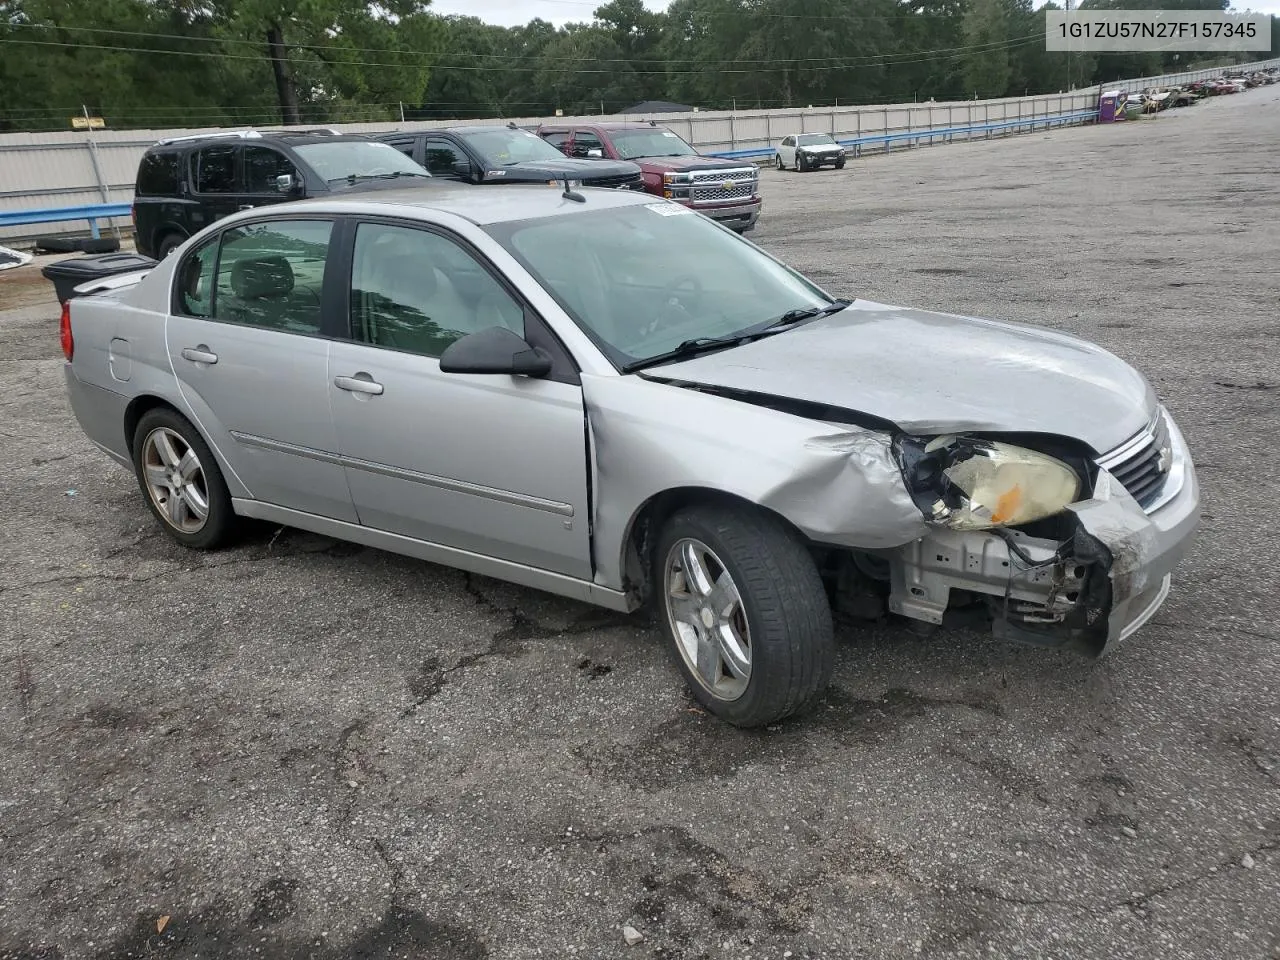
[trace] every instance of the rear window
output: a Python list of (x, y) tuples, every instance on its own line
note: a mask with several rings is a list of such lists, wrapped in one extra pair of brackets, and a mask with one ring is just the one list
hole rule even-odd
[(136, 194), (146, 196), (170, 196), (178, 194), (179, 168), (179, 154), (172, 152), (158, 152), (145, 155), (141, 162), (137, 177)]

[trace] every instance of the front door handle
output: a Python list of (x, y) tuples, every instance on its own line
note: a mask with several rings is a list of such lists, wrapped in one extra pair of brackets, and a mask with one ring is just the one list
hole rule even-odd
[(384, 389), (382, 384), (373, 381), (368, 374), (362, 373), (352, 377), (336, 377), (334, 383), (336, 387), (350, 392), (371, 395), (381, 395)]
[(243, 211), (253, 209), (255, 208), (253, 204), (243, 204), (238, 206), (238, 211)]
[(217, 355), (209, 350), (206, 345), (202, 344), (195, 348), (187, 347), (181, 350), (181, 356), (186, 360), (197, 363), (216, 364), (218, 360)]

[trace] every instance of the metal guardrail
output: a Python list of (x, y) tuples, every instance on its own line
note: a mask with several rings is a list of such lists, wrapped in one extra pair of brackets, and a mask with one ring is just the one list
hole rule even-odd
[[(1068, 123), (1083, 123), (1096, 118), (1098, 114), (1097, 109), (1066, 114), (1017, 119), (951, 127), (940, 127), (836, 140), (842, 146), (854, 148), (855, 156), (860, 155), (862, 146), (868, 144), (881, 144), (888, 151), (894, 142), (932, 140), (937, 137), (952, 137), (959, 135), (989, 132), (1027, 126), (1034, 128), (1038, 124), (1050, 125)], [(709, 152), (705, 156), (729, 159), (748, 159), (773, 157), (777, 151), (775, 147), (731, 151)]]
[(98, 221), (131, 215), (131, 203), (103, 203), (69, 207), (8, 211), (0, 211), (0, 227), (79, 220), (88, 220), (92, 238), (100, 238)]

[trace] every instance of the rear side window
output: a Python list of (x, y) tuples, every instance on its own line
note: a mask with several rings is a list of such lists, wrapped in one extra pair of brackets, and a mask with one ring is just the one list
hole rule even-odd
[(235, 190), (235, 146), (212, 146), (201, 149), (194, 155), (196, 190), (201, 193), (229, 193)]
[(188, 316), (207, 317), (212, 315), (214, 277), (218, 248), (218, 238), (214, 237), (187, 256), (178, 272), (178, 303), (180, 312)]
[(550, 132), (542, 135), (544, 140), (553, 146), (563, 151), (569, 139), (569, 134), (566, 132)]
[(218, 261), (213, 320), (298, 333), (319, 333), (321, 324), (321, 296), (332, 223), (323, 221), (274, 221), (231, 228), (222, 234), (221, 254)]
[(146, 153), (141, 162), (138, 172), (135, 193), (142, 196), (175, 196), (179, 191), (179, 154), (171, 152)]

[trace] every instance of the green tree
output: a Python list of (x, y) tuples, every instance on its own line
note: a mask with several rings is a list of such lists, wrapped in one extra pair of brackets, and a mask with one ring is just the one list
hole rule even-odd
[(1009, 36), (1007, 11), (1002, 0), (972, 0), (962, 19), (962, 36), (966, 49), (963, 64), (964, 91), (979, 98), (1000, 97), (1007, 93), (1011, 74), (1008, 49)]

